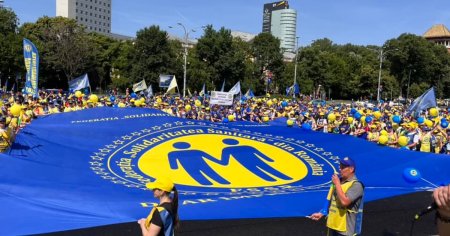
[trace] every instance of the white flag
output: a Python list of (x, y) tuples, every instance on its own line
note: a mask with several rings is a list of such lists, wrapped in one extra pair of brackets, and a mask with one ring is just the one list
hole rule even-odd
[(138, 92), (144, 90), (148, 89), (147, 88), (147, 84), (146, 86), (145, 80), (143, 80), (133, 85), (133, 90), (134, 92)]
[(236, 95), (240, 93), (241, 91), (240, 81), (238, 81), (229, 91), (229, 93), (233, 93), (231, 94)]
[(177, 82), (175, 76), (173, 76), (172, 81), (171, 81), (167, 90), (166, 94), (172, 92), (170, 91), (178, 87)]

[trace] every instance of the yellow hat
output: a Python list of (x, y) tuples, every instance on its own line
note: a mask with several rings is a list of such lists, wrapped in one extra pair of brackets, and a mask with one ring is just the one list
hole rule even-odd
[(162, 190), (166, 192), (170, 192), (172, 191), (174, 187), (174, 183), (168, 178), (164, 177), (160, 177), (153, 182), (150, 182), (146, 184), (146, 187), (152, 190), (157, 189), (158, 189)]

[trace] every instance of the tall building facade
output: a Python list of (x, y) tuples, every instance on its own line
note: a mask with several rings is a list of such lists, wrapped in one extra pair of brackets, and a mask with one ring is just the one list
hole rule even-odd
[(76, 20), (80, 24), (86, 27), (87, 30), (109, 35), (111, 32), (111, 4), (112, 0), (56, 0), (56, 16), (60, 16), (65, 17)]
[(288, 1), (282, 1), (278, 2), (269, 3), (264, 5), (263, 14), (263, 28), (262, 32), (270, 33), (281, 41), (281, 48), (287, 52), (291, 52), (295, 51), (296, 43), (296, 33), (297, 17), (297, 13), (295, 9), (289, 9)]

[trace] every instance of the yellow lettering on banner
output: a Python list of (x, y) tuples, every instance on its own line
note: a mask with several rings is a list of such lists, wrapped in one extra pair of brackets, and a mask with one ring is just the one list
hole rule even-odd
[(31, 68), (31, 81), (32, 87), (33, 89), (37, 88), (37, 73), (38, 73), (36, 69), (37, 69), (37, 54), (32, 52), (32, 62), (33, 68)]
[(320, 164), (317, 163), (316, 160), (312, 159), (305, 151), (296, 151), (298, 152), (294, 152), (294, 154), (307, 162), (310, 166), (312, 170), (313, 170), (312, 175), (321, 176), (323, 175), (323, 169)]

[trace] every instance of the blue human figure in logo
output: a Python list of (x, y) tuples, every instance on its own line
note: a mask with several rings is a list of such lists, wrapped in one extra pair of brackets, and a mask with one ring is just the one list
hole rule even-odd
[(204, 152), (199, 150), (188, 150), (192, 146), (186, 142), (178, 142), (173, 144), (173, 146), (176, 150), (169, 153), (168, 156), (169, 162), (171, 169), (175, 170), (179, 168), (178, 163), (187, 171), (187, 173), (201, 185), (213, 185), (213, 183), (204, 176), (206, 176), (221, 184), (229, 184), (231, 183), (219, 175), (206, 163), (205, 158), (216, 163), (219, 163), (219, 160)]
[(285, 180), (291, 180), (293, 179), (280, 172), (264, 162), (263, 160), (270, 162), (274, 162), (274, 160), (264, 154), (255, 148), (250, 146), (236, 146), (240, 141), (233, 139), (225, 139), (221, 142), (229, 146), (224, 148), (222, 151), (221, 165), (228, 165), (231, 156), (235, 159), (244, 167), (254, 174), (263, 179), (267, 181), (273, 182), (277, 180), (271, 176), (273, 176)]

